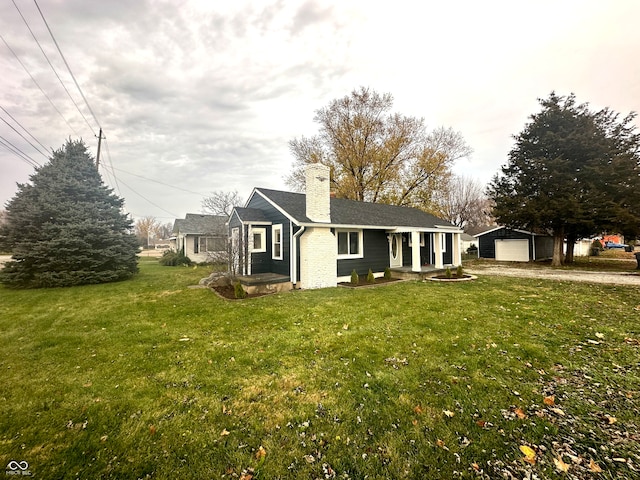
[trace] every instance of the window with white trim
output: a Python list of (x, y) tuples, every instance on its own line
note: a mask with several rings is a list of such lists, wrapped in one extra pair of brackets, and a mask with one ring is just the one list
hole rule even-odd
[(272, 258), (278, 260), (283, 260), (282, 243), (282, 224), (278, 225), (272, 225)]
[(440, 233), (441, 243), (441, 251), (442, 253), (446, 253), (446, 246), (447, 244), (446, 239), (446, 235), (447, 234), (443, 233), (441, 235)]
[[(226, 238), (222, 237), (198, 237), (198, 242), (197, 249), (201, 252), (220, 252), (227, 249), (227, 242)], [(198, 253), (198, 252), (194, 250), (194, 253)]]
[(266, 228), (252, 228), (250, 232), (251, 248), (251, 252), (256, 253), (266, 252)]
[(338, 251), (338, 258), (363, 258), (362, 237), (362, 230), (337, 230), (336, 232)]

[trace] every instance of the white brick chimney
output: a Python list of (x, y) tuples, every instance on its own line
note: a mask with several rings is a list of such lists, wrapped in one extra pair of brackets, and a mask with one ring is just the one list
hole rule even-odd
[(305, 172), (306, 194), (306, 214), (309, 219), (315, 222), (330, 223), (330, 167), (318, 163), (314, 163), (306, 165)]

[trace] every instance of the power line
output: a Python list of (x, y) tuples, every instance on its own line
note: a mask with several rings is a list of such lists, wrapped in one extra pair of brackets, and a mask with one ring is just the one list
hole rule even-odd
[(112, 166), (111, 168), (145, 180), (159, 184), (165, 186), (193, 194), (203, 197), (206, 197), (207, 195), (197, 192), (192, 191), (179, 187), (172, 185), (140, 175), (118, 168)]
[[(48, 151), (48, 148), (45, 146), (22, 125), (21, 126), (20, 122), (15, 119), (4, 107), (0, 106), (0, 108), (6, 114), (17, 124), (37, 143), (44, 148), (45, 151)], [(39, 149), (38, 149), (34, 146), (35, 149), (39, 151)], [(43, 155), (48, 158), (48, 154), (47, 155)]]
[(108, 143), (106, 137), (105, 138), (105, 147), (107, 154), (107, 158), (110, 166), (112, 170), (111, 174), (112, 174), (114, 181), (114, 183), (119, 194), (120, 194), (120, 191), (117, 178), (115, 174), (114, 169), (112, 162)]
[(60, 55), (63, 60), (65, 65), (85, 103), (97, 125), (101, 128), (100, 122), (97, 119), (95, 114), (89, 104), (76, 79), (70, 67), (59, 46), (57, 41), (54, 36), (52, 31), (49, 26), (36, 0), (33, 0), (40, 14), (42, 19), (45, 24), (58, 51)]
[(39, 153), (48, 159), (48, 156), (40, 150), (20, 132), (8, 122), (3, 118), (0, 118), (0, 119), (19, 135), (28, 143)]
[(0, 136), (0, 144), (2, 145), (12, 153), (17, 156), (30, 165), (35, 168), (42, 166), (40, 164), (9, 141), (5, 137)]
[(95, 132), (90, 124), (71, 95), (66, 86), (60, 77), (52, 63), (35, 35), (32, 30), (17, 4), (16, 4), (15, 0), (12, 1), (15, 7), (39, 48), (44, 57), (62, 86), (65, 91), (80, 114), (91, 131), (95, 134)]
[(78, 133), (70, 124), (64, 116), (56, 106), (51, 99), (41, 87), (27, 68), (17, 55), (13, 49), (11, 48), (2, 35), (0, 37), (6, 46), (20, 64), (31, 79), (38, 88), (47, 99), (52, 106), (64, 121), (77, 137), (81, 137)]
[(169, 214), (173, 218), (179, 218), (174, 214), (164, 209), (133, 189), (128, 185), (121, 180), (121, 183), (130, 190), (141, 198), (157, 208), (158, 208), (164, 212)]

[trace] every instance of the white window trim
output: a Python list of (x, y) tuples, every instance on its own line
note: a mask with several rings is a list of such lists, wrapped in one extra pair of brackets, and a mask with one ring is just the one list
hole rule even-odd
[[(283, 224), (272, 225), (272, 259), (277, 260), (283, 260)], [(278, 256), (275, 255), (276, 247), (275, 249), (276, 241), (276, 231), (280, 231), (280, 255)]]
[(338, 249), (338, 233), (349, 233), (353, 232), (358, 234), (358, 249), (359, 253), (355, 254), (338, 254), (336, 259), (351, 259), (362, 258), (364, 257), (363, 238), (363, 231), (356, 229), (336, 229), (336, 235), (335, 233), (336, 241), (336, 252)]
[[(249, 236), (251, 243), (251, 253), (262, 253), (266, 252), (266, 228), (251, 228), (249, 232)], [(255, 245), (253, 244), (254, 236), (256, 233), (261, 235), (261, 244), (262, 244), (259, 248), (255, 248)]]
[(440, 234), (441, 242), (441, 253), (446, 253), (446, 243), (447, 245), (446, 238), (446, 233), (442, 233)]

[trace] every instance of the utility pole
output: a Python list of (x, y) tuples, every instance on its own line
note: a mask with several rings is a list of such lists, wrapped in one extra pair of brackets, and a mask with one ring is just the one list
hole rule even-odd
[(102, 132), (102, 128), (100, 127), (99, 131), (98, 140), (98, 144), (96, 162), (96, 168), (99, 169), (100, 158), (101, 146), (101, 142), (104, 137), (103, 138)]

